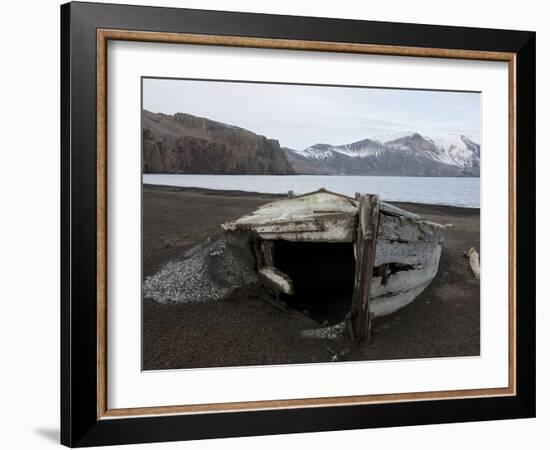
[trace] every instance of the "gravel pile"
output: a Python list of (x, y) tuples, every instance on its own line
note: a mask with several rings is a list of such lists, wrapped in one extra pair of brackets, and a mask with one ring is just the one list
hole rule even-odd
[(229, 296), (237, 288), (258, 282), (255, 267), (255, 260), (250, 246), (249, 237), (245, 235), (232, 233), (223, 235), (217, 239), (209, 238), (187, 251), (181, 261), (172, 261), (163, 266), (160, 271), (144, 280), (143, 292), (144, 298), (151, 298), (160, 303), (197, 303), (220, 300)]
[(335, 325), (321, 328), (309, 329), (302, 330), (300, 333), (301, 336), (307, 338), (330, 339), (338, 339), (344, 336), (345, 329), (346, 323), (343, 321)]

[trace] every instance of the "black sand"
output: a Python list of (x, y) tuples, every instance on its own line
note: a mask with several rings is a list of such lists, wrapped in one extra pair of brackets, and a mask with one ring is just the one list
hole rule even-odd
[[(360, 360), (471, 356), (480, 355), (480, 309), (479, 282), (474, 280), (463, 252), (472, 246), (479, 250), (479, 209), (401, 203), (396, 205), (442, 224), (454, 224), (445, 230), (445, 240), (438, 273), (434, 281), (413, 303), (392, 315), (375, 321), (370, 345), (353, 346), (345, 339), (337, 340), (307, 339), (300, 336), (300, 330), (319, 327), (319, 322), (294, 310), (282, 311), (246, 290), (227, 301), (186, 304), (159, 304), (146, 298), (143, 303), (143, 370), (162, 369), (323, 362), (334, 360)], [(221, 223), (240, 217), (263, 204), (281, 198), (274, 195), (189, 188), (145, 186), (143, 192), (143, 278), (153, 275), (168, 261), (180, 258), (184, 250), (208, 237), (219, 233)]]

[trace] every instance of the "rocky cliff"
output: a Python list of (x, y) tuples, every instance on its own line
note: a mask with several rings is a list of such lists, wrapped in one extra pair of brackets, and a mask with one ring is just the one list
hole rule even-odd
[(179, 113), (172, 115), (151, 112), (144, 110), (142, 114), (143, 142), (143, 173), (228, 174), (294, 174), (294, 171), (278, 141), (261, 136), (244, 129), (188, 114)]

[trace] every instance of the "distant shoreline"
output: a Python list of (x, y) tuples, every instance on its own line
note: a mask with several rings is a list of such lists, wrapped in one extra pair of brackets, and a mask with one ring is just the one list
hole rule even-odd
[(480, 176), (464, 176), (460, 175), (454, 176), (419, 175), (414, 176), (410, 175), (361, 174), (326, 174), (320, 173), (316, 174), (308, 173), (280, 174), (251, 173), (241, 174), (224, 173), (216, 174), (193, 173), (179, 172), (160, 172), (158, 173), (148, 172), (141, 175), (189, 175), (198, 176), (196, 175), (205, 176), (278, 176), (282, 177), (303, 176), (329, 176), (334, 177), (347, 176), (370, 177), (384, 177), (407, 178), (430, 178), (453, 179), (458, 179), (471, 178), (480, 179)]
[[(288, 196), (286, 194), (278, 193), (263, 193), (254, 191), (234, 190), (226, 190), (197, 187), (187, 187), (167, 185), (161, 185), (142, 183), (143, 189), (164, 191), (181, 192), (191, 192), (199, 194), (216, 195), (220, 196), (237, 197), (251, 196), (260, 197), (273, 198), (273, 197), (284, 198)], [(382, 201), (396, 205), (405, 207), (408, 206), (418, 206), (440, 208), (449, 208), (449, 212), (462, 212), (466, 211), (475, 212), (479, 215), (480, 207), (475, 207), (457, 206), (453, 205), (433, 203), (412, 202), (398, 201), (387, 201), (382, 198)]]

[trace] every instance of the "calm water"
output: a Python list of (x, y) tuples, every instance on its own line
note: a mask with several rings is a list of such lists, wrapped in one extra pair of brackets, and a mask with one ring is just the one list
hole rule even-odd
[(147, 184), (206, 188), (220, 190), (237, 190), (266, 193), (286, 193), (292, 189), (296, 195), (313, 191), (323, 187), (329, 190), (352, 196), (357, 192), (377, 193), (384, 201), (397, 201), (448, 205), (479, 208), (480, 204), (480, 178), (408, 177), (361, 176), (324, 176), (296, 175), (284, 176), (262, 175), (183, 175), (145, 174), (142, 181)]

